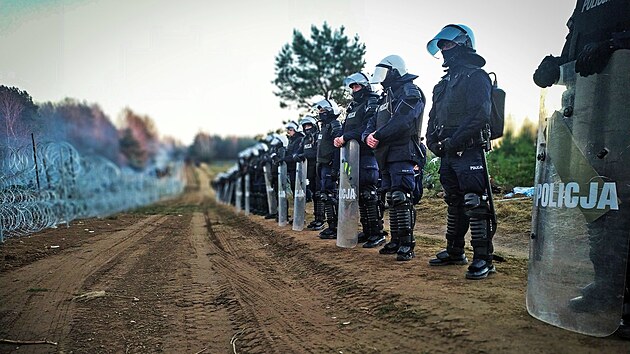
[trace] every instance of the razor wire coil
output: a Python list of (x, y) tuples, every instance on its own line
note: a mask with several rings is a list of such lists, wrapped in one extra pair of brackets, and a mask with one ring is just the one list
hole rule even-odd
[(31, 145), (14, 148), (0, 147), (0, 229), (0, 242), (3, 238), (25, 235), (78, 219), (93, 217), (103, 217), (156, 202), (161, 199), (181, 193), (184, 187), (183, 162), (173, 162), (170, 175), (158, 177), (154, 174), (137, 172), (130, 169), (121, 169), (110, 161), (98, 156), (82, 156), (69, 143), (60, 143), (44, 143), (36, 145), (35, 154)]

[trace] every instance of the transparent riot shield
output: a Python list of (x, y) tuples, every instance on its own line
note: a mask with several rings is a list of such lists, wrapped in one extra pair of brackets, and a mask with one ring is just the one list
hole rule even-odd
[(296, 176), (294, 198), (293, 223), (292, 230), (297, 231), (301, 231), (304, 229), (305, 219), (306, 191), (307, 185), (306, 186), (307, 164), (307, 160), (296, 163)]
[(630, 101), (630, 50), (616, 51), (603, 73), (586, 77), (576, 75), (573, 62), (563, 65), (560, 83), (543, 91), (541, 102), (530, 248), (527, 293), (527, 309), (532, 316), (550, 324), (573, 331), (594, 336), (608, 336), (618, 328), (621, 319), (630, 234), (630, 114), (627, 108)]
[(231, 204), (232, 203), (232, 199), (234, 195), (236, 189), (238, 189), (238, 186), (236, 186), (234, 181), (232, 181), (228, 184), (227, 195), (227, 204)]
[(232, 182), (228, 181), (222, 186), (221, 193), (221, 199), (222, 203), (226, 204), (230, 202), (229, 201), (228, 193), (230, 189), (230, 184), (231, 186)]
[(266, 163), (263, 167), (267, 197), (268, 205), (268, 213), (272, 215), (277, 214), (278, 208), (276, 196), (274, 192), (274, 189), (272, 185), (272, 180), (273, 176), (272, 171), (272, 166), (270, 163)]
[(248, 172), (245, 176), (244, 181), (244, 210), (246, 215), (250, 215), (250, 198), (251, 194), (250, 190), (251, 184), (251, 178), (249, 173)]
[(243, 210), (242, 201), (243, 193), (242, 189), (243, 187), (242, 178), (238, 177), (236, 180), (235, 203), (235, 207), (237, 212), (241, 212)]
[(287, 167), (286, 162), (281, 162), (278, 168), (278, 222), (279, 226), (286, 226), (288, 222), (288, 213), (287, 190), (288, 186), (287, 175)]
[(359, 208), (358, 202), (359, 184), (359, 176), (360, 150), (359, 143), (354, 140), (350, 140), (340, 150), (340, 172), (339, 185), (338, 224), (336, 245), (340, 247), (349, 248), (355, 247), (358, 242)]

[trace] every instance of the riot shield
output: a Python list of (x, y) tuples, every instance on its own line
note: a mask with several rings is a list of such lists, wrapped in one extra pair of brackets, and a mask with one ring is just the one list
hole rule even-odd
[(239, 176), (236, 180), (235, 184), (236, 188), (235, 195), (235, 207), (237, 212), (241, 212), (243, 209), (242, 203), (243, 191), (243, 187), (242, 178)]
[(232, 197), (233, 199), (235, 189), (237, 189), (237, 186), (236, 186), (234, 181), (232, 181), (227, 185), (229, 185), (227, 191), (227, 204), (231, 204), (232, 202)]
[(287, 167), (286, 162), (281, 162), (278, 168), (278, 222), (279, 226), (286, 226), (288, 222), (288, 214), (287, 191), (288, 186), (287, 177)]
[(338, 223), (336, 244), (340, 247), (349, 248), (355, 247), (358, 242), (359, 208), (358, 202), (359, 184), (360, 147), (358, 142), (354, 140), (350, 140), (340, 150), (340, 173), (339, 186)]
[(263, 167), (267, 197), (268, 205), (268, 213), (272, 215), (277, 214), (278, 208), (277, 201), (272, 184), (272, 180), (273, 176), (272, 171), (272, 166), (270, 163), (266, 163)]
[(528, 274), (527, 297), (527, 309), (532, 316), (550, 324), (573, 331), (594, 336), (607, 336), (615, 332), (621, 320), (630, 234), (630, 151), (628, 140), (630, 121), (626, 107), (630, 99), (630, 50), (616, 51), (602, 74), (581, 77), (574, 72), (574, 62), (563, 65), (560, 84), (543, 91), (539, 128)]
[(249, 172), (245, 175), (244, 182), (244, 207), (245, 215), (249, 215), (250, 213), (250, 200), (251, 194), (250, 190), (251, 184), (251, 177)]
[(292, 230), (297, 231), (302, 231), (304, 227), (305, 221), (306, 190), (307, 160), (296, 163), (296, 176), (294, 198), (293, 223)]

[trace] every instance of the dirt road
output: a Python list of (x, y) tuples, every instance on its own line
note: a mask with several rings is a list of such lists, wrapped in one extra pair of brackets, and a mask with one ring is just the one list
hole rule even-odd
[(464, 280), (464, 267), (429, 268), (426, 262), (443, 244), (430, 235), (440, 234), (438, 225), (417, 225), (417, 259), (403, 264), (374, 250), (336, 248), (334, 241), (322, 241), (312, 232), (293, 232), (261, 217), (236, 215), (232, 208), (215, 204), (210, 196), (207, 176), (201, 169), (189, 178), (189, 187), (183, 197), (132, 213), (120, 214), (111, 218), (86, 220), (31, 236), (9, 240), (0, 250), (0, 339), (56, 342), (52, 344), (0, 344), (0, 352), (33, 353), (445, 353), (629, 353), (630, 343), (614, 338), (599, 339), (580, 335), (546, 325), (530, 317), (525, 309), (526, 259), (508, 256), (494, 277), (478, 282)]

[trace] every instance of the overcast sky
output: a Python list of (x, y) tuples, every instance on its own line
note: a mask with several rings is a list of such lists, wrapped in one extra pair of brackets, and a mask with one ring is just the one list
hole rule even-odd
[(523, 1), (501, 0), (398, 1), (322, 0), (315, 1), (257, 0), (0, 0), (0, 84), (18, 87), (29, 92), (36, 102), (55, 101), (68, 97), (99, 104), (113, 122), (126, 105), (138, 113), (150, 116), (156, 123), (161, 134), (172, 136), (189, 145), (198, 131), (224, 135), (253, 135), (281, 127), (284, 119), (297, 119), (298, 112), (279, 109), (279, 100), (273, 94), (274, 58), (284, 44), (291, 41), (294, 27), (309, 36), (312, 23), (319, 27), (326, 21), (333, 29), (344, 25), (348, 36), (358, 35), (367, 48), (365, 70), (370, 73), (380, 60), (390, 54), (400, 55), (406, 62), (410, 72), (419, 76), (416, 82), (428, 97), (442, 74), (441, 62), (428, 54), (425, 44), (447, 23), (461, 23), (473, 28), (477, 42), (477, 51), (488, 60), (485, 70), (498, 72), (499, 84), (507, 93), (506, 111), (519, 119), (526, 117), (537, 121), (540, 90), (533, 84), (531, 76), (541, 59), (549, 53), (559, 55), (567, 33), (566, 22), (575, 6), (575, 0), (535, 0)]

